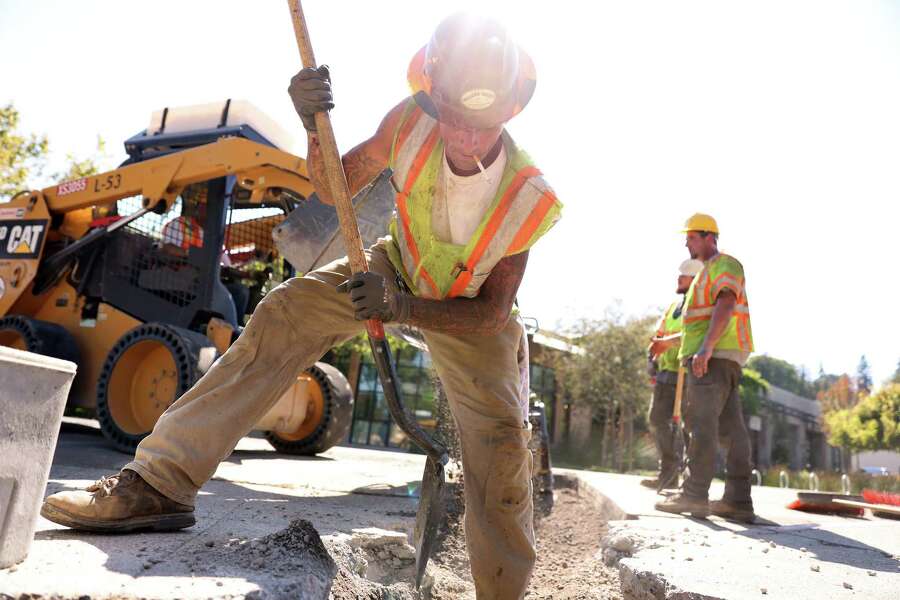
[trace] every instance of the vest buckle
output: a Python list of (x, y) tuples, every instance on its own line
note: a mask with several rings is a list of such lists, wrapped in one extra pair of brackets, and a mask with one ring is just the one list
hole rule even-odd
[(454, 278), (458, 278), (463, 272), (467, 272), (468, 268), (466, 264), (462, 262), (457, 262), (452, 271), (451, 274)]

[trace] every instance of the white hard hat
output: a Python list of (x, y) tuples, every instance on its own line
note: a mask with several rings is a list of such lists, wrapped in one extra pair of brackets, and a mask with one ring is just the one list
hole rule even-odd
[(687, 276), (694, 277), (703, 269), (704, 265), (702, 261), (694, 259), (689, 259), (682, 262), (679, 268), (679, 274), (682, 276)]

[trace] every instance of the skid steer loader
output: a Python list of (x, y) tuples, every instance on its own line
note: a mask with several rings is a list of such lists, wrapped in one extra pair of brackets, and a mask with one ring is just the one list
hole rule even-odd
[[(246, 318), (266, 292), (286, 278), (321, 264), (327, 254), (339, 254), (333, 210), (315, 200), (304, 160), (281, 149), (286, 137), (276, 124), (245, 101), (219, 103), (155, 112), (147, 129), (124, 142), (128, 158), (118, 169), (39, 190), (22, 192), (0, 206), (0, 344), (77, 362), (79, 371), (68, 400), (68, 410), (81, 409), (97, 417), (104, 436), (119, 450), (131, 453), (165, 409), (195, 383), (236, 338)], [(320, 362), (299, 376), (295, 384), (255, 426), (279, 452), (314, 455), (345, 439), (351, 422), (353, 399), (348, 381), (335, 367)], [(289, 214), (302, 207), (310, 264), (291, 264), (277, 248), (272, 236)]]

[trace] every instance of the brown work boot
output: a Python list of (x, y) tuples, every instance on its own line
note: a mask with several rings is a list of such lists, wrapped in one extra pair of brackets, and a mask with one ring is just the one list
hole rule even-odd
[(656, 510), (676, 514), (688, 513), (695, 518), (704, 519), (708, 517), (710, 510), (708, 501), (692, 498), (681, 493), (678, 493), (654, 504)]
[(730, 520), (750, 524), (756, 522), (756, 517), (752, 503), (733, 503), (723, 500), (710, 502), (710, 512), (714, 515)]
[(194, 525), (193, 507), (178, 503), (161, 494), (147, 483), (134, 471), (124, 469), (117, 474), (102, 478), (84, 490), (59, 492), (46, 498), (41, 509), (41, 515), (51, 521), (74, 529), (98, 532), (126, 532), (144, 529), (159, 531), (177, 530)]
[(656, 490), (660, 482), (658, 478), (649, 479), (643, 479), (640, 481), (640, 485)]

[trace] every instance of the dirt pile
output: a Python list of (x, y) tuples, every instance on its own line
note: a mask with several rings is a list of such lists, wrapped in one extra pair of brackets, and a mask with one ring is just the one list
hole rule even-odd
[[(299, 598), (345, 600), (447, 600), (474, 599), (474, 587), (471, 580), (463, 526), (464, 509), (460, 485), (451, 483), (447, 490), (447, 519), (440, 529), (435, 552), (420, 590), (415, 589), (415, 550), (408, 542), (408, 533), (372, 528), (360, 529), (321, 538), (309, 522), (295, 519), (286, 529), (258, 539), (231, 539), (225, 544), (211, 548), (208, 564), (228, 564), (230, 577), (242, 573), (260, 587), (249, 598)], [(536, 516), (537, 561), (527, 599), (602, 600), (620, 597), (618, 574), (603, 563), (600, 543), (606, 532), (606, 524), (595, 500), (586, 490), (579, 490), (577, 479), (559, 478), (552, 512)]]
[(227, 565), (227, 576), (244, 575), (247, 579), (258, 583), (260, 589), (250, 593), (245, 597), (253, 599), (283, 599), (307, 598), (314, 600), (327, 598), (330, 585), (337, 572), (337, 567), (316, 530), (309, 521), (299, 519), (291, 522), (287, 528), (257, 539), (232, 538), (218, 548), (211, 539), (206, 545), (214, 549), (204, 558), (211, 571), (216, 572), (216, 565)]

